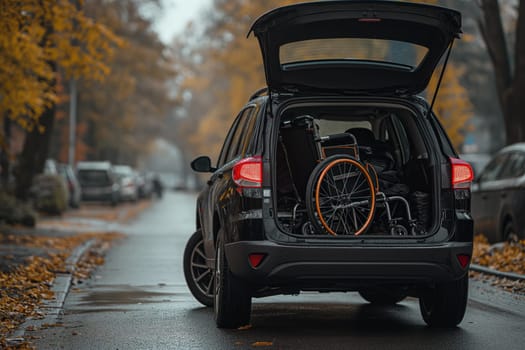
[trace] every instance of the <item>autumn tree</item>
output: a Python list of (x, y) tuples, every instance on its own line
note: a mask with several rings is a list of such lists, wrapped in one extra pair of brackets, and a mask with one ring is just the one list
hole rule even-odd
[[(455, 148), (459, 150), (463, 143), (466, 133), (472, 129), (471, 121), (473, 114), (473, 107), (467, 91), (460, 81), (465, 70), (453, 63), (449, 63), (446, 68), (442, 82), (437, 95), (433, 110), (442, 124)], [(437, 87), (439, 76), (436, 72), (430, 82), (427, 89), (427, 99), (432, 99)], [(439, 72), (444, 67), (440, 66), (436, 71)]]
[(505, 32), (500, 10), (500, 4), (498, 0), (481, 0), (480, 2), (483, 13), (483, 18), (479, 23), (483, 38), (486, 44), (494, 69), (499, 101), (504, 117), (507, 144), (525, 141), (525, 119), (522, 114), (525, 109), (525, 6), (518, 0), (517, 16), (514, 45), (509, 45)]
[(27, 131), (23, 150), (18, 160), (16, 193), (18, 197), (25, 198), (34, 175), (42, 170), (48, 152), (57, 101), (56, 87), (59, 67), (67, 77), (75, 76), (101, 80), (107, 73), (109, 69), (105, 62), (111, 55), (113, 47), (120, 44), (120, 40), (106, 28), (85, 15), (82, 9), (82, 1), (57, 0), (53, 1), (28, 0), (23, 2), (15, 0), (5, 0), (0, 3), (0, 24), (6, 29), (0, 39), (0, 117), (13, 120)]
[[(180, 93), (188, 96), (182, 102), (184, 106), (183, 116), (178, 119), (179, 139), (185, 139), (188, 145), (187, 149), (194, 155), (198, 153), (211, 155), (216, 158), (230, 124), (238, 111), (255, 90), (265, 85), (263, 65), (257, 40), (252, 37), (246, 39), (246, 33), (255, 19), (260, 15), (273, 8), (302, 1), (286, 1), (268, 0), (264, 1), (214, 0), (212, 9), (206, 17), (208, 21), (203, 35), (196, 38), (192, 27), (174, 42), (173, 51), (183, 82), (179, 87)], [(435, 107), (436, 111), (452, 138), (455, 145), (460, 147), (468, 127), (468, 121), (472, 115), (471, 105), (467, 91), (462, 85), (460, 77), (463, 69), (453, 64), (449, 64), (448, 72), (445, 76)], [(436, 85), (437, 79), (433, 78), (429, 91)], [(428, 3), (436, 3), (436, 0), (429, 0)]]
[(181, 102), (184, 109), (183, 115), (177, 119), (177, 124), (179, 144), (185, 144), (191, 155), (206, 154), (216, 159), (226, 134), (236, 114), (254, 91), (265, 86), (264, 70), (257, 40), (253, 37), (246, 39), (246, 34), (252, 23), (259, 15), (275, 7), (302, 1), (288, 1), (268, 0), (262, 1), (215, 0), (206, 16), (207, 20), (203, 34), (196, 34), (192, 26), (175, 41), (172, 52), (183, 82), (178, 86), (179, 93), (184, 97)]
[[(446, 67), (442, 64), (437, 66), (425, 92), (425, 97), (431, 102), (437, 92), (434, 105), (433, 110), (442, 124), (455, 148), (459, 150), (463, 144), (466, 135), (472, 128), (471, 122), (473, 115), (473, 106), (468, 92), (461, 80), (465, 72), (465, 67), (459, 62), (448, 60)], [(436, 0), (420, 0), (411, 2), (425, 3), (431, 5), (442, 5), (442, 1)], [(443, 69), (445, 69), (441, 84), (438, 90), (438, 85), (439, 77)], [(420, 51), (419, 55), (423, 54)]]
[[(91, 0), (84, 5), (84, 12), (125, 40), (125, 45), (114, 53), (113, 59), (108, 64), (110, 70), (103, 82), (81, 79), (78, 83), (78, 97), (77, 160), (109, 160), (115, 163), (123, 163), (134, 164), (139, 156), (148, 153), (150, 142), (162, 132), (165, 117), (174, 104), (171, 94), (171, 83), (175, 77), (173, 65), (165, 53), (165, 46), (159, 39), (158, 35), (153, 29), (153, 18), (144, 15), (144, 6), (150, 4), (149, 11), (160, 10), (157, 1), (131, 0), (112, 1), (98, 0)], [(67, 160), (67, 143), (68, 125), (66, 120), (60, 122), (60, 127), (55, 137), (54, 154), (60, 159)]]

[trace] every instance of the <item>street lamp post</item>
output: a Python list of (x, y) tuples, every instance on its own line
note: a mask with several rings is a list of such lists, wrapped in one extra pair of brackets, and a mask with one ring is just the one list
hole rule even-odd
[(71, 78), (69, 84), (70, 91), (69, 118), (69, 141), (68, 158), (68, 162), (70, 166), (74, 167), (75, 160), (76, 138), (76, 130), (77, 108), (77, 91), (76, 80), (73, 78)]

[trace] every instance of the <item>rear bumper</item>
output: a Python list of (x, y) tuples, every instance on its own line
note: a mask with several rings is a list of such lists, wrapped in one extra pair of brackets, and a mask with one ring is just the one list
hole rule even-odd
[(90, 194), (82, 193), (81, 198), (84, 201), (105, 201), (110, 202), (114, 200), (116, 196), (112, 193), (91, 194)]
[[(244, 241), (227, 244), (225, 249), (230, 268), (233, 274), (253, 284), (278, 287), (289, 286), (307, 286), (313, 288), (331, 283), (339, 285), (362, 285), (378, 283), (405, 284), (419, 284), (449, 281), (459, 279), (467, 272), (468, 268), (462, 268), (457, 258), (458, 254), (472, 255), (472, 242), (449, 242), (437, 245), (389, 246), (327, 246), (283, 245), (268, 241)], [(267, 255), (256, 269), (249, 264), (248, 255), (252, 253), (262, 253)]]
[(136, 187), (123, 187), (122, 189), (121, 187), (120, 196), (123, 198), (134, 198), (137, 196), (138, 192), (138, 191)]

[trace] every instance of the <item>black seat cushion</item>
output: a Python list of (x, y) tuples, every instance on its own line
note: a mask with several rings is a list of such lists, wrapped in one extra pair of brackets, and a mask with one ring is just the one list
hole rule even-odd
[(395, 161), (387, 143), (375, 139), (373, 132), (369, 129), (363, 128), (350, 128), (346, 132), (354, 135), (358, 142), (360, 159), (368, 162), (372, 164), (376, 170), (379, 177), (382, 172), (393, 169), (395, 166)]

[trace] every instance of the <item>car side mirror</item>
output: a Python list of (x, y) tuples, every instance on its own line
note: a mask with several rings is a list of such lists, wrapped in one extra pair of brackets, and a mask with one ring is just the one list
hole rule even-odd
[(196, 158), (191, 162), (191, 167), (193, 171), (206, 173), (213, 172), (217, 169), (213, 167), (212, 168), (210, 158), (207, 156), (200, 156)]

